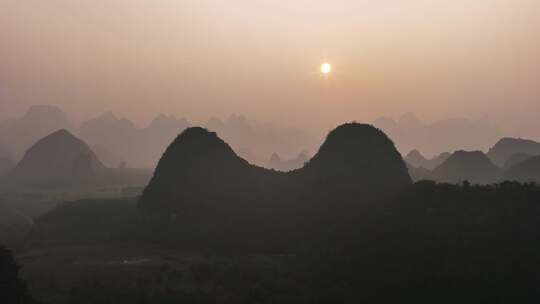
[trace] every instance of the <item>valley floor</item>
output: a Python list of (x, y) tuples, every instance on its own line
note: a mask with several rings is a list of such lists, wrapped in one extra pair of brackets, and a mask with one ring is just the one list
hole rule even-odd
[(269, 299), (286, 292), (287, 273), (284, 266), (291, 257), (275, 255), (223, 255), (219, 256), (201, 253), (195, 253), (176, 248), (133, 242), (122, 243), (64, 244), (35, 244), (30, 248), (19, 251), (15, 258), (22, 267), (20, 276), (26, 280), (31, 293), (36, 299), (45, 303), (165, 303), (169, 302), (196, 303), (251, 303)]

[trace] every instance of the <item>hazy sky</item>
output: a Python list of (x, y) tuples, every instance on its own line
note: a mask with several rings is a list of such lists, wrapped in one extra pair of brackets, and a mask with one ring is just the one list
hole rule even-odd
[[(540, 130), (538, 115), (540, 109), (540, 0), (378, 0), (310, 0), (285, 1), (267, 0), (160, 0), (0, 0), (0, 119), (19, 114), (31, 104), (53, 104), (62, 106), (69, 114), (79, 119), (91, 117), (109, 110), (143, 123), (161, 112), (185, 116), (195, 121), (240, 112), (255, 119), (321, 130), (346, 120), (372, 120), (379, 116), (394, 116), (411, 111), (428, 120), (458, 116), (474, 118), (487, 117), (509, 129), (527, 124)], [(319, 67), (325, 60), (333, 64), (333, 72), (328, 79), (321, 77)]]

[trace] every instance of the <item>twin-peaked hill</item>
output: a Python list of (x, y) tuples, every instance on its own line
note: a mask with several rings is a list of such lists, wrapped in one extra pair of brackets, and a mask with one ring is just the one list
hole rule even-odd
[[(328, 232), (338, 223), (351, 220), (374, 202), (397, 194), (412, 184), (404, 162), (390, 139), (381, 131), (369, 125), (350, 123), (341, 126), (330, 132), (317, 154), (302, 168), (288, 172), (281, 172), (252, 165), (235, 154), (231, 147), (214, 133), (198, 127), (186, 129), (167, 149), (160, 161), (150, 182), (139, 201), (139, 215), (162, 228), (148, 229), (153, 231), (148, 237), (154, 239), (159, 235), (179, 241), (192, 242), (205, 246), (247, 246), (259, 248), (281, 250), (301, 239), (307, 233), (312, 236)], [(253, 238), (254, 235), (265, 235), (265, 238)]]
[(252, 165), (235, 154), (231, 147), (218, 137), (216, 133), (197, 127), (186, 129), (168, 148), (157, 166), (154, 176), (141, 197), (139, 204), (141, 209), (174, 213), (178, 216), (201, 215), (212, 213), (216, 210), (245, 206), (261, 212), (267, 208), (266, 203), (274, 207), (287, 201), (291, 204), (298, 204), (298, 198), (325, 199), (326, 203), (339, 205), (340, 201), (354, 200), (359, 202), (394, 194), (410, 185), (411, 181), (404, 162), (390, 139), (381, 131), (369, 125), (350, 123), (341, 126), (330, 132), (317, 154), (302, 168), (286, 173), (266, 169)]

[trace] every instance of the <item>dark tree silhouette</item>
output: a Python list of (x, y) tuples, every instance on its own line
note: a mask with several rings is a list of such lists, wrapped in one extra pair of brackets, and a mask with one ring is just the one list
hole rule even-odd
[(0, 302), (4, 304), (29, 304), (36, 303), (29, 294), (25, 282), (21, 281), (18, 277), (19, 268), (14, 259), (11, 252), (2, 245), (0, 243)]

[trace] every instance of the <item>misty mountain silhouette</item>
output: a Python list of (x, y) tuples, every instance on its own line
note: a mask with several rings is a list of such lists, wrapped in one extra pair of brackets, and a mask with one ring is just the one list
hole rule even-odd
[(93, 175), (99, 171), (105, 168), (88, 145), (67, 131), (63, 129), (51, 134), (41, 139), (29, 149), (28, 149), (23, 158), (8, 175), (9, 180), (16, 183), (21, 183), (35, 185), (41, 185), (61, 183), (67, 183), (75, 179), (85, 178)]
[(414, 149), (407, 154), (404, 160), (414, 168), (419, 168), (421, 167), (430, 170), (432, 170), (444, 162), (451, 154), (447, 152), (442, 153), (437, 155), (430, 159), (425, 158), (418, 150)]
[(4, 148), (11, 154), (14, 160), (20, 159), (26, 150), (39, 139), (59, 129), (72, 129), (72, 125), (67, 116), (60, 108), (47, 105), (36, 105), (29, 108), (27, 112), (20, 118), (8, 120), (0, 124), (0, 140), (5, 146)]
[(407, 163), (408, 169), (409, 174), (414, 182), (416, 182), (426, 180), (434, 180), (432, 171), (423, 167), (415, 167)]
[(484, 119), (477, 121), (460, 118), (448, 119), (427, 123), (421, 120), (411, 113), (406, 113), (396, 120), (386, 117), (379, 118), (372, 123), (391, 137), (400, 151), (405, 153), (414, 149), (418, 149), (428, 155), (434, 155), (446, 151), (453, 151), (461, 149), (468, 150), (473, 150), (486, 149), (494, 142), (500, 138), (500, 131), (491, 123)]
[(277, 153), (274, 152), (271, 156), (268, 163), (268, 167), (274, 169), (276, 169), (281, 166), (282, 161), (280, 157)]
[[(214, 133), (199, 127), (188, 128), (168, 147), (157, 167), (153, 177), (139, 201), (139, 208), (142, 215), (159, 214), (183, 227), (180, 231), (194, 229), (200, 233), (198, 240), (213, 238), (228, 230), (228, 237), (241, 238), (243, 243), (253, 243), (261, 240), (250, 240), (246, 233), (260, 232), (274, 235), (275, 239), (290, 238), (304, 229), (324, 229), (324, 218), (348, 217), (355, 214), (355, 210), (368, 202), (393, 195), (412, 184), (404, 162), (393, 144), (383, 132), (369, 125), (350, 123), (341, 126), (331, 131), (317, 154), (302, 168), (287, 173), (266, 169), (250, 164), (235, 154), (231, 147)], [(168, 222), (161, 218), (158, 222)], [(190, 238), (198, 239), (191, 234)], [(279, 228), (275, 223), (280, 222)]]
[(522, 182), (533, 182), (540, 183), (540, 155), (531, 157), (530, 157), (522, 161), (518, 162), (507, 170), (504, 175), (504, 180), (510, 180)]
[[(266, 166), (272, 153), (276, 153), (284, 158), (294, 158), (298, 152), (306, 149), (310, 151), (320, 144), (319, 140), (313, 137), (304, 131), (294, 128), (263, 123), (251, 120), (242, 115), (234, 115), (234, 114), (223, 120), (213, 117), (209, 119), (205, 126), (209, 130), (218, 133), (220, 137), (224, 140), (238, 153), (250, 158), (245, 159), (251, 163), (262, 166)], [(248, 149), (250, 153), (239, 153)]]
[(117, 118), (112, 112), (107, 112), (102, 115), (93, 119), (83, 122), (80, 127), (81, 138), (91, 145), (108, 166), (113, 167), (117, 167), (124, 163), (131, 167), (138, 167), (153, 168), (165, 148), (177, 134), (189, 126), (189, 122), (185, 118), (179, 119), (173, 116), (159, 115), (145, 128), (138, 128), (134, 123), (127, 119), (123, 118)]
[(404, 158), (406, 162), (414, 167), (420, 167), (427, 168), (427, 163), (428, 165), (429, 160), (422, 155), (417, 149), (410, 151)]
[(515, 153), (524, 153), (528, 154), (532, 156), (540, 155), (540, 143), (531, 140), (518, 138), (513, 138), (507, 137), (501, 139), (488, 151), (487, 155), (492, 161), (492, 162), (500, 167), (504, 166), (506, 161)]
[(495, 182), (499, 176), (500, 172), (499, 168), (493, 164), (483, 152), (479, 151), (456, 151), (443, 163), (433, 170), (433, 176), (435, 180), (443, 182), (454, 183), (459, 183), (465, 181), (477, 184), (485, 184)]
[(150, 170), (129, 168), (108, 168), (102, 164), (98, 157), (86, 143), (73, 135), (68, 131), (62, 129), (46, 136), (29, 148), (20, 162), (2, 178), (1, 187), (9, 189), (32, 190), (42, 189), (55, 190), (97, 190), (103, 187), (111, 189), (124, 187), (141, 186), (147, 184), (151, 174)]
[(534, 156), (527, 153), (518, 152), (511, 155), (505, 162), (503, 168), (505, 170), (507, 170), (524, 161)]
[(272, 169), (282, 171), (289, 171), (293, 170), (298, 169), (304, 166), (309, 159), (306, 152), (301, 152), (296, 158), (283, 161), (281, 159), (277, 153), (273, 153), (270, 158), (266, 167)]

